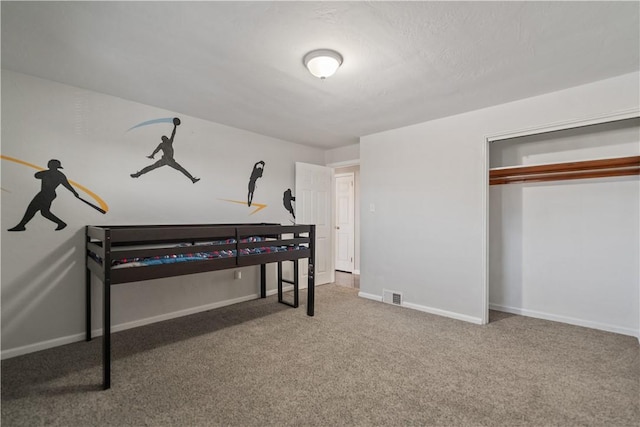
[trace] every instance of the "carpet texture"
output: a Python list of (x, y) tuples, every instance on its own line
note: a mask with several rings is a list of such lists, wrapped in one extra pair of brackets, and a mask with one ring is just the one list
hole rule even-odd
[(637, 338), (492, 311), (489, 325), (480, 326), (359, 298), (356, 290), (327, 284), (316, 290), (316, 316), (307, 318), (304, 291), (298, 310), (277, 303), (275, 297), (252, 301), (113, 334), (112, 389), (101, 391), (100, 340), (81, 342), (2, 361), (1, 418), (2, 426), (207, 426), (211, 425), (242, 426), (287, 425), (304, 426), (359, 425), (364, 426), (640, 426), (640, 349)]

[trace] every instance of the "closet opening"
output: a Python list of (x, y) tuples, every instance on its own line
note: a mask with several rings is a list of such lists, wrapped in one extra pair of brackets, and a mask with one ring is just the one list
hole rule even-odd
[(518, 136), (488, 140), (489, 186), (487, 198), (488, 210), (488, 309), (493, 311), (487, 319), (492, 322), (507, 313), (534, 317), (630, 335), (637, 336), (640, 322), (640, 119), (636, 116)]

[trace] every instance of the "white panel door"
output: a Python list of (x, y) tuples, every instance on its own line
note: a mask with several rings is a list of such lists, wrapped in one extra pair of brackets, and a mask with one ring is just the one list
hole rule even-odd
[[(330, 283), (334, 281), (335, 275), (333, 267), (332, 238), (332, 188), (333, 170), (327, 167), (304, 163), (296, 162), (295, 190), (296, 204), (298, 208), (297, 224), (316, 224), (315, 283), (320, 284)], [(302, 287), (306, 284), (307, 266), (305, 262), (301, 262), (300, 272), (304, 275), (300, 283)]]
[(354, 269), (354, 244), (355, 224), (354, 213), (355, 209), (354, 202), (354, 173), (347, 173), (345, 174), (336, 175), (335, 182), (336, 217), (335, 221), (336, 225), (335, 266), (336, 270), (352, 273)]

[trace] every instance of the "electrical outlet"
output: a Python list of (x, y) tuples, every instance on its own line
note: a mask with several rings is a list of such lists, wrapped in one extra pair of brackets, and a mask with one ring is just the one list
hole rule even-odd
[(242, 275), (240, 270), (236, 270), (235, 272), (234, 270), (234, 279), (236, 280), (241, 279)]

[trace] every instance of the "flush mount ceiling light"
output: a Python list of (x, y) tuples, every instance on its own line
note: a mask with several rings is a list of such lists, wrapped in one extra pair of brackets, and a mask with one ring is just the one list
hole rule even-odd
[(334, 74), (343, 62), (343, 58), (338, 52), (327, 49), (320, 49), (309, 52), (305, 55), (303, 61), (305, 65), (311, 74), (321, 79), (324, 79)]

